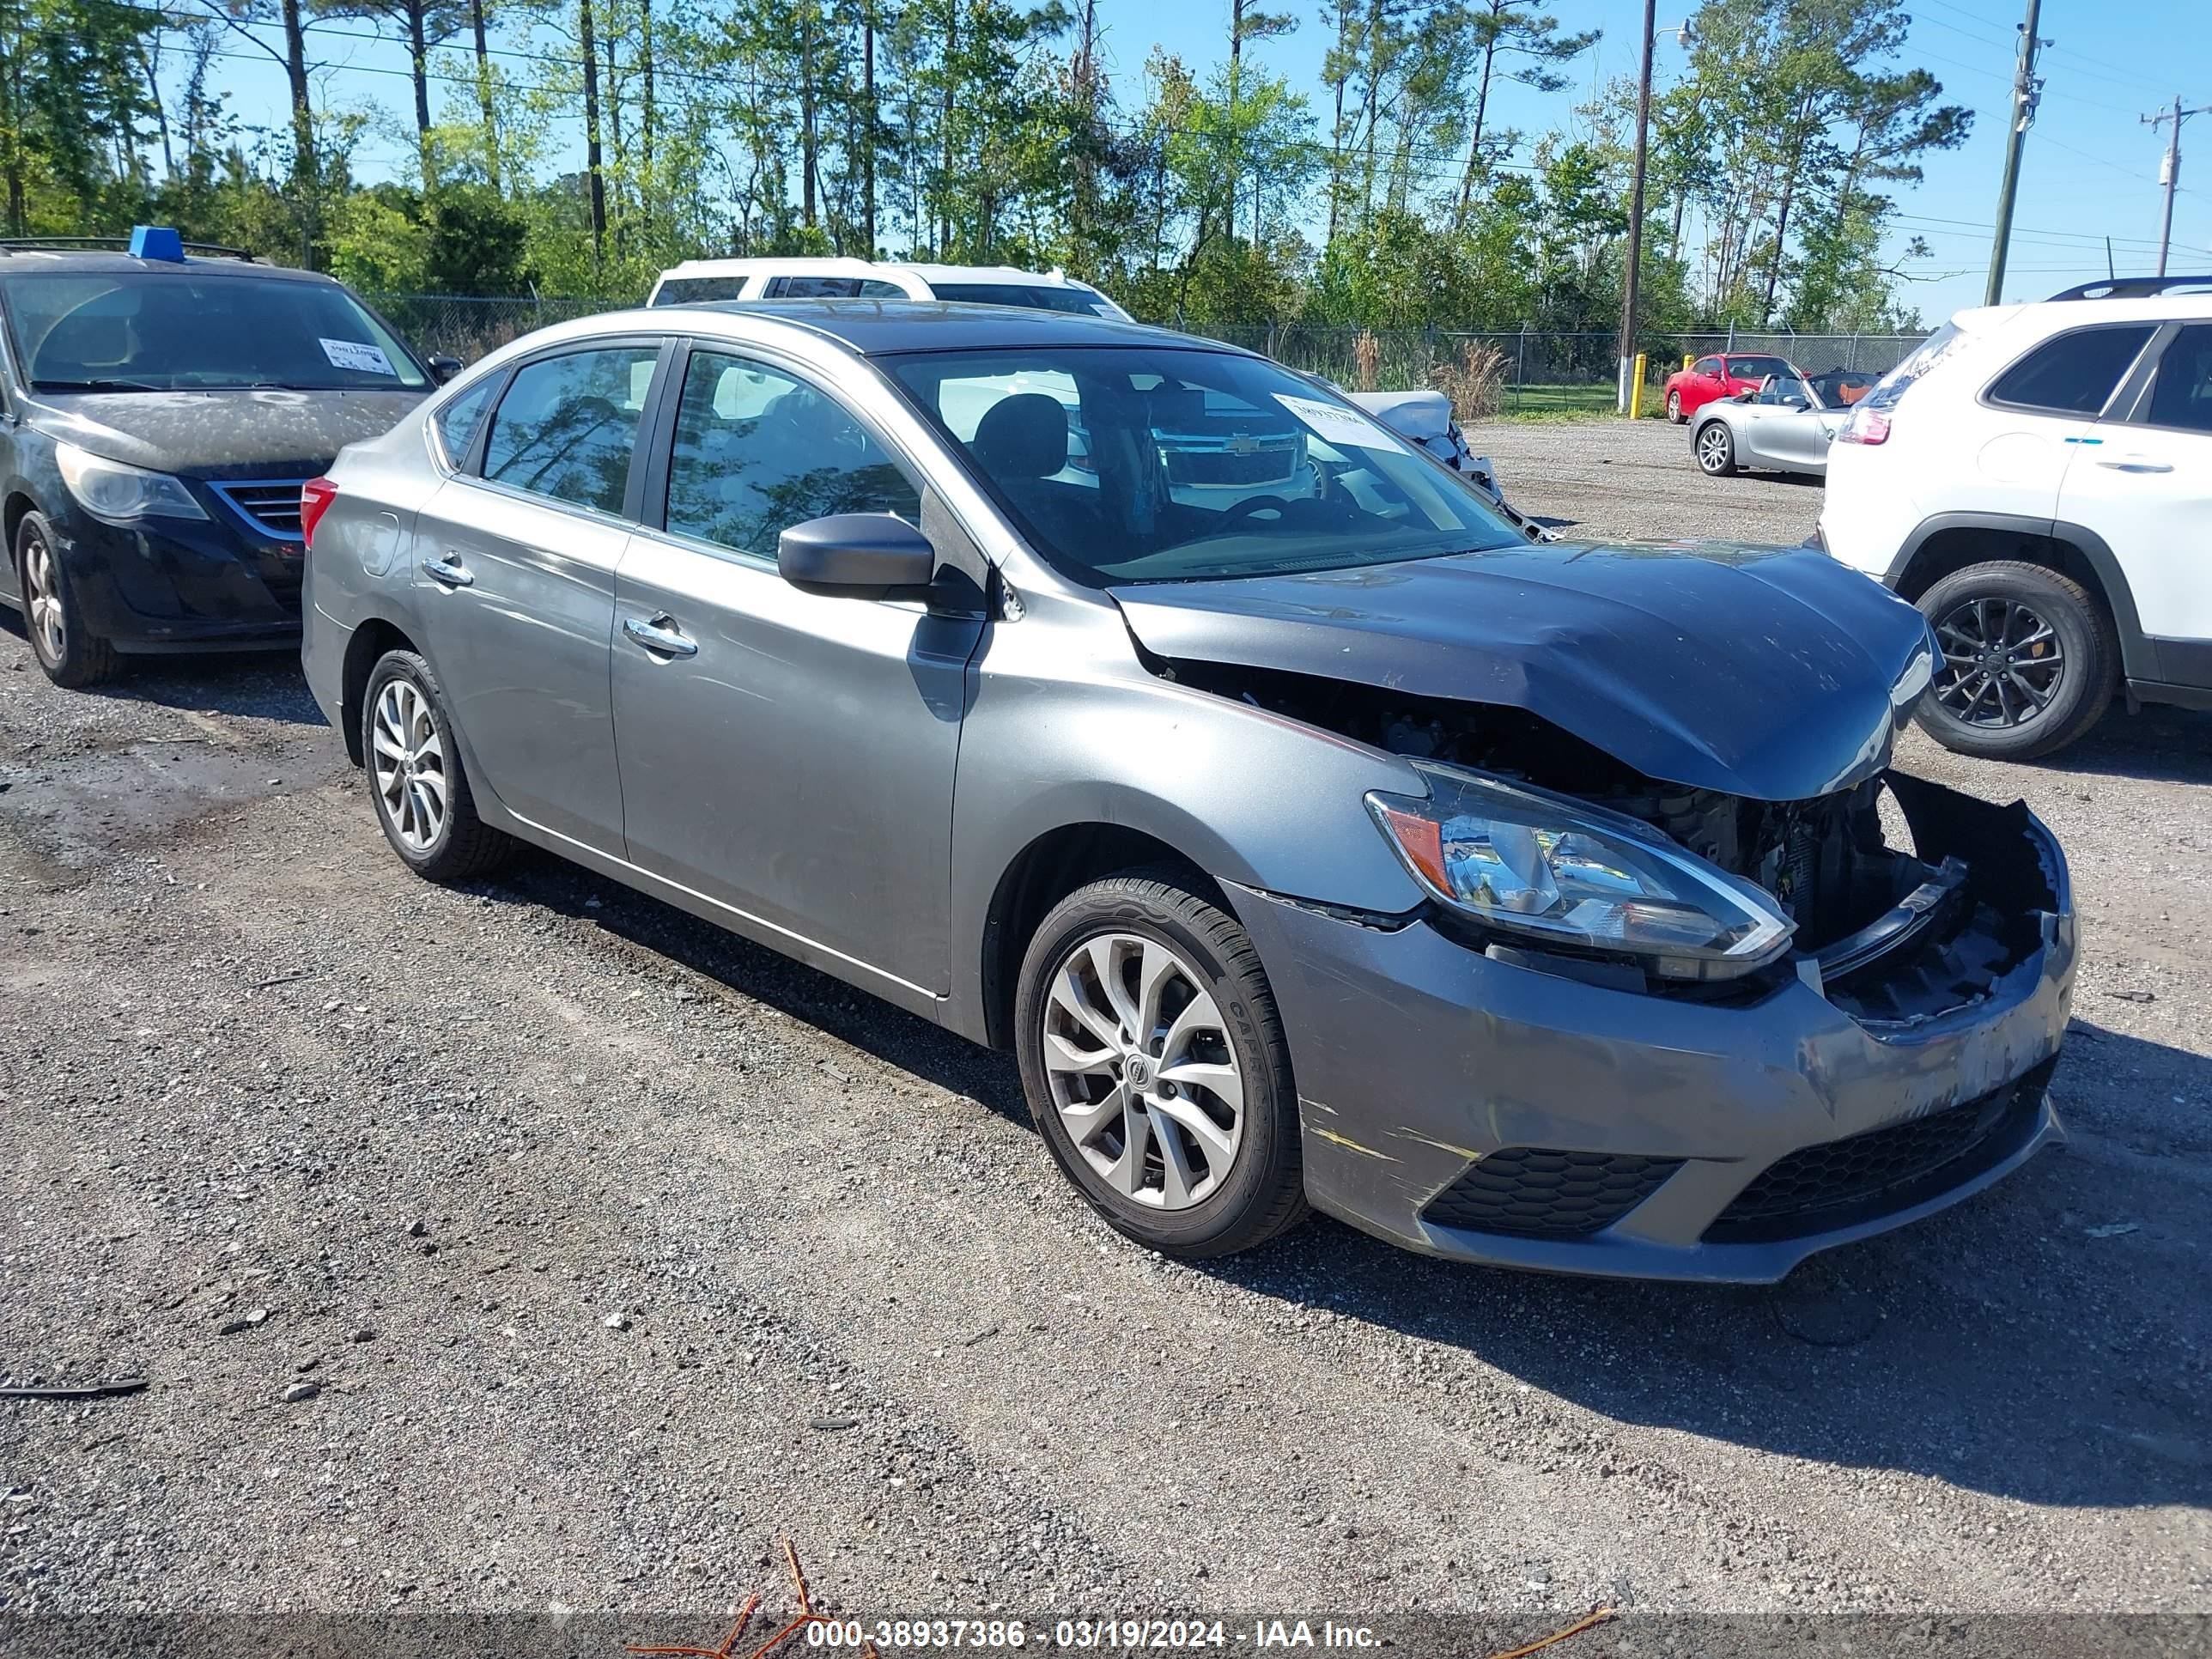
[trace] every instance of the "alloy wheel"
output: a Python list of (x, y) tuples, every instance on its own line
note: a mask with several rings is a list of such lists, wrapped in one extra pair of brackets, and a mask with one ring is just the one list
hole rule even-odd
[(66, 623), (52, 553), (44, 538), (34, 533), (25, 539), (24, 571), (28, 621), (44, 657), (51, 663), (64, 659), (67, 646)]
[(1936, 693), (1940, 704), (1964, 724), (1986, 727), (2014, 728), (2039, 717), (2053, 701), (2065, 672), (2065, 658), (2059, 638), (2049, 621), (2016, 599), (1990, 597), (1965, 600), (1936, 621), (1936, 629), (1945, 663), (1936, 679)]
[(428, 699), (410, 680), (397, 677), (386, 682), (378, 697), (372, 732), (373, 766), (377, 787), (390, 822), (403, 844), (416, 853), (427, 853), (436, 844), (445, 824), (450, 794), (443, 740), (433, 720)]
[(1725, 428), (1717, 422), (1706, 427), (1697, 440), (1700, 465), (1710, 473), (1717, 473), (1727, 465), (1729, 458), (1730, 442)]
[(1131, 1201), (1165, 1210), (1187, 1209), (1209, 1197), (1229, 1175), (1242, 1142), (1246, 1103), (1243, 1077), (1220, 1012), (1200, 973), (1175, 951), (1154, 939), (1110, 932), (1079, 942), (1055, 966), (1045, 1004), (1042, 1048), (1054, 1109), (1079, 1155), (1113, 1190)]

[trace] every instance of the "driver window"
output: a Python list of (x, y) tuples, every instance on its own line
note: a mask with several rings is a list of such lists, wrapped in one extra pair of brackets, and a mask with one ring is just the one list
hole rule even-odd
[(921, 503), (918, 486), (859, 422), (828, 395), (777, 369), (722, 353), (694, 349), (687, 366), (671, 455), (665, 522), (668, 531), (767, 560), (775, 559), (781, 532), (796, 524), (836, 514), (887, 513), (919, 523)]
[(1706, 357), (1697, 360), (1691, 373), (1700, 377), (1717, 377), (1720, 373), (1720, 360), (1717, 357)]
[(660, 346), (654, 343), (567, 354), (527, 364), (517, 371), (496, 410), (486, 443), (483, 477), (526, 491), (614, 515), (622, 512), (638, 424)]

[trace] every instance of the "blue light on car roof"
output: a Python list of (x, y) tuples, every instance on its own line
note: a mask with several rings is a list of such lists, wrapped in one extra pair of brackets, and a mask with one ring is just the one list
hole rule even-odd
[(135, 258), (185, 263), (185, 255), (180, 233), (173, 228), (141, 225), (132, 228), (128, 252)]

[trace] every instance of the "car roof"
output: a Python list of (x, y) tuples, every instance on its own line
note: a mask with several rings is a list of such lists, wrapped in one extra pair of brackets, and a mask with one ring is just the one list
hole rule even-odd
[(139, 258), (118, 251), (9, 248), (0, 245), (0, 275), (39, 271), (86, 272), (130, 270), (165, 273), (188, 271), (196, 276), (232, 276), (296, 281), (336, 285), (336, 279), (324, 274), (254, 261), (227, 258), (189, 258), (183, 261)]
[(817, 257), (773, 257), (714, 258), (684, 260), (661, 271), (660, 276), (719, 276), (835, 273), (861, 275), (878, 268), (870, 262), (849, 256), (821, 256)]
[(660, 272), (661, 278), (719, 276), (833, 275), (862, 276), (895, 271), (912, 276), (926, 283), (990, 283), (1090, 289), (1061, 272), (1037, 272), (1005, 265), (966, 265), (866, 260), (849, 256), (704, 258), (684, 261)]
[(1969, 333), (1991, 334), (2019, 325), (2051, 332), (2106, 323), (2212, 320), (2212, 294), (2175, 293), (2162, 295), (2106, 299), (2068, 299), (1966, 308), (1952, 315), (1951, 323)]
[[(1160, 328), (1084, 313), (988, 305), (900, 300), (795, 300), (687, 303), (606, 315), (556, 326), (584, 338), (604, 332), (669, 330), (672, 313), (684, 313), (696, 331), (746, 338), (745, 325), (765, 322), (830, 338), (862, 357), (919, 351), (955, 351), (1047, 346), (1135, 345), (1237, 352), (1241, 349)], [(709, 319), (727, 319), (722, 327), (707, 322)]]

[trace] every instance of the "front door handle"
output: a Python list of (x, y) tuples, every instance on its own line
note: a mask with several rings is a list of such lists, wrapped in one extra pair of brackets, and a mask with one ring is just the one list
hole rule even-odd
[(675, 624), (672, 618), (663, 613), (648, 621), (634, 617), (623, 618), (623, 629), (628, 636), (650, 652), (670, 658), (696, 656), (699, 648), (697, 643), (685, 636)]
[(2137, 455), (2131, 455), (2116, 459), (2100, 459), (2095, 464), (2103, 468), (2132, 473), (2166, 473), (2174, 470), (2171, 464), (2157, 462)]
[(449, 588), (465, 587), (474, 585), (475, 577), (459, 564), (457, 556), (447, 554), (435, 560), (425, 560), (422, 566), (422, 571), (434, 580)]

